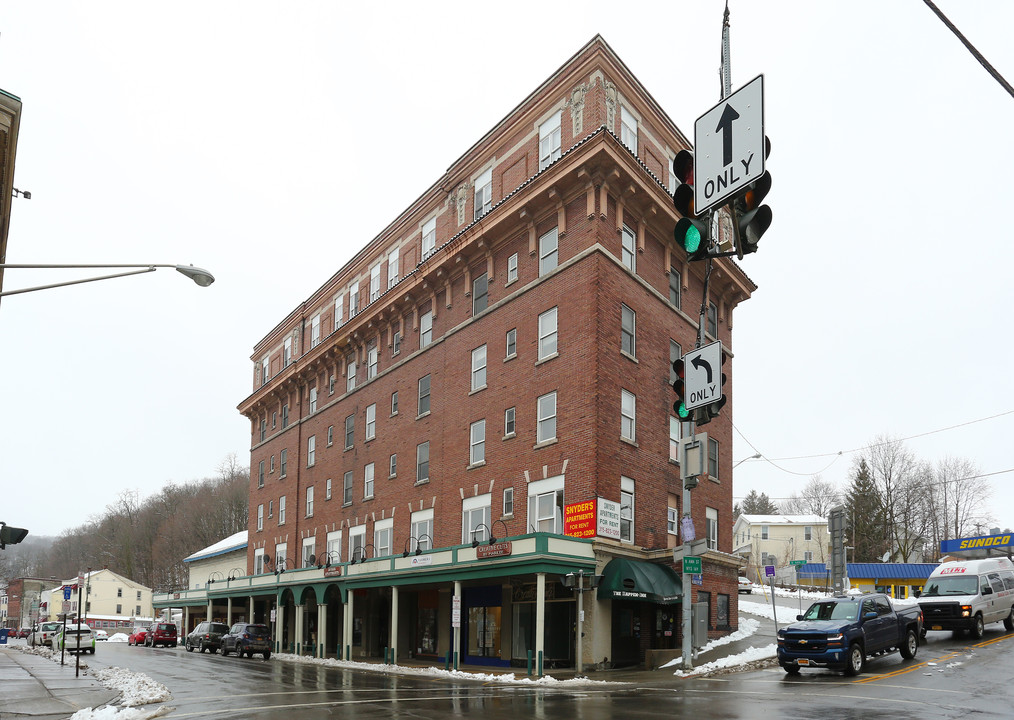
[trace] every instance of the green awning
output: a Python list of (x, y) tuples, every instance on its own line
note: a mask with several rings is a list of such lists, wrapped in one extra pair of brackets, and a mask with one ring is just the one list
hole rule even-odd
[(596, 597), (601, 600), (631, 600), (663, 604), (675, 604), (681, 602), (683, 592), (681, 579), (672, 568), (664, 565), (643, 561), (616, 557), (605, 566)]

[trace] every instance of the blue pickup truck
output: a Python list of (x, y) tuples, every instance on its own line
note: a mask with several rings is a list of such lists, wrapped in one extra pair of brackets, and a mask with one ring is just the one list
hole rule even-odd
[(895, 606), (887, 595), (876, 593), (854, 596), (837, 596), (817, 601), (802, 615), (797, 616), (797, 622), (778, 630), (777, 653), (780, 666), (789, 674), (798, 674), (803, 666), (843, 670), (848, 676), (862, 673), (867, 658), (898, 651), (904, 659), (913, 659), (917, 653), (922, 632), (923, 617), (919, 605)]

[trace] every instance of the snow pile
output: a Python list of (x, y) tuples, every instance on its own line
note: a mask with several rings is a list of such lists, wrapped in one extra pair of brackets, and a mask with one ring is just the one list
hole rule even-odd
[(90, 673), (94, 677), (106, 687), (122, 692), (120, 704), (127, 707), (164, 702), (172, 697), (167, 687), (146, 675), (117, 667), (111, 667), (96, 670)]

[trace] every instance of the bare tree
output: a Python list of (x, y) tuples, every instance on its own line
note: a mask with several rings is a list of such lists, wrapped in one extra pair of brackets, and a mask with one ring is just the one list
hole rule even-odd
[(927, 527), (924, 497), (928, 489), (929, 473), (927, 466), (918, 462), (912, 453), (898, 440), (884, 435), (877, 437), (865, 452), (872, 481), (877, 488), (883, 504), (886, 536), (891, 540), (890, 554), (898, 557), (904, 562), (908, 562), (925, 543), (925, 534)]
[(831, 509), (842, 504), (842, 495), (834, 483), (823, 480), (820, 475), (814, 475), (798, 495), (794, 493), (789, 499), (782, 504), (782, 513), (789, 515), (814, 515), (827, 518)]
[(966, 458), (946, 457), (938, 462), (934, 469), (926, 501), (930, 524), (930, 540), (934, 554), (939, 551), (939, 543), (946, 540), (975, 534), (976, 527), (990, 524), (994, 521), (987, 511), (987, 502), (992, 490), (989, 482), (981, 476), (979, 467), (972, 461)]

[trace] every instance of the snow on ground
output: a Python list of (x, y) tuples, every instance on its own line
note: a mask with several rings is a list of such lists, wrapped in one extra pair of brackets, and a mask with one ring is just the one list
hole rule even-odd
[[(769, 659), (776, 656), (776, 644), (771, 644), (766, 646), (750, 648), (746, 651), (697, 666), (691, 671), (676, 670), (673, 674), (679, 677), (694, 676), (728, 668), (742, 666), (752, 662)], [(756, 633), (760, 624), (756, 619), (740, 617), (739, 630), (729, 635), (713, 640), (698, 652), (698, 657), (718, 647), (750, 637)], [(740, 599), (739, 611), (770, 618), (770, 608), (759, 603), (745, 603)], [(682, 657), (678, 657), (662, 666), (662, 668), (678, 666), (682, 664)]]

